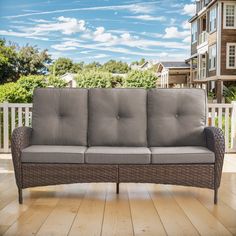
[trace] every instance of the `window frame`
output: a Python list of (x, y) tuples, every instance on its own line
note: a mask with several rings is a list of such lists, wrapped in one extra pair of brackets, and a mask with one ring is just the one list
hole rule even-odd
[[(223, 25), (224, 29), (236, 29), (236, 3), (230, 2), (225, 2), (224, 5), (224, 14), (223, 21), (224, 19)], [(226, 23), (226, 10), (227, 6), (234, 6), (234, 26), (227, 26)]]
[[(198, 32), (198, 25), (197, 21), (194, 21), (191, 26), (191, 42), (192, 44), (197, 43), (198, 35), (197, 36)], [(193, 34), (196, 37), (195, 40), (193, 40)], [(193, 29), (197, 29), (196, 30), (194, 33), (194, 34), (193, 33)]]
[[(227, 43), (227, 47), (225, 48), (227, 48), (226, 53), (226, 69), (236, 69), (236, 43)], [(234, 46), (235, 48), (235, 53), (234, 57), (235, 59), (235, 63), (234, 67), (230, 66), (229, 63), (229, 52), (230, 46)]]
[[(216, 5), (212, 7), (209, 12), (209, 33), (212, 33), (216, 31), (217, 29), (217, 6)], [(215, 17), (213, 21), (214, 27), (215, 28), (211, 29), (211, 25), (212, 21), (211, 20), (211, 14), (214, 10), (215, 12)]]
[[(218, 45), (214, 44), (210, 46), (209, 45), (208, 56), (208, 62), (209, 66), (208, 67), (209, 71), (213, 71), (216, 70), (217, 64), (217, 46)], [(215, 55), (213, 58), (212, 50), (213, 52), (212, 48), (215, 47)], [(214, 63), (212, 63), (215, 59), (215, 65), (212, 67), (212, 66)]]

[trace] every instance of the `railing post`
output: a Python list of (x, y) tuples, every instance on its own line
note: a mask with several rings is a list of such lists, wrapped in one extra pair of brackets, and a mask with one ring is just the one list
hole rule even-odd
[(4, 102), (3, 105), (3, 152), (6, 153), (9, 151), (9, 117), (8, 102)]
[(236, 151), (236, 101), (233, 101), (232, 103), (233, 107), (232, 110), (231, 125), (231, 149), (233, 149), (233, 151)]

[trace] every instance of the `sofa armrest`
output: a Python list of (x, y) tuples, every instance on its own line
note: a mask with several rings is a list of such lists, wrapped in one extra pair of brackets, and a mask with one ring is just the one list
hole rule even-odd
[(11, 147), (12, 157), (15, 173), (16, 182), (18, 187), (21, 188), (22, 183), (21, 172), (21, 153), (22, 149), (23, 149), (30, 145), (31, 134), (32, 132), (32, 128), (28, 127), (19, 127), (14, 129), (12, 134), (11, 141)]
[(217, 189), (220, 185), (223, 164), (225, 151), (225, 141), (223, 132), (220, 128), (212, 127), (206, 127), (204, 131), (205, 131), (207, 145), (208, 149), (209, 149), (215, 153), (215, 188)]

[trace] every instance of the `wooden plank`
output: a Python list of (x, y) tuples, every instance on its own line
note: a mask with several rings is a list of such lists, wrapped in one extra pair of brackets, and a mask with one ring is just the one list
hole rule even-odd
[(131, 212), (132, 221), (133, 221), (134, 234), (137, 235), (147, 236), (166, 235), (166, 233), (159, 216), (147, 191), (144, 184), (128, 184), (128, 190), (129, 200)]
[(207, 209), (190, 193), (189, 188), (185, 187), (180, 187), (170, 186), (172, 187), (168, 187), (168, 188), (175, 199), (179, 205), (183, 210), (192, 223), (201, 235), (211, 236), (220, 235), (232, 235), (215, 217), (211, 215)]
[(216, 111), (214, 107), (211, 109), (211, 126), (215, 126), (215, 113)]
[[(41, 226), (47, 218), (58, 202), (57, 194), (56, 196), (54, 196), (50, 197), (51, 192), (46, 192), (44, 193), (44, 198), (40, 198), (41, 196), (41, 192), (37, 193), (37, 195), (39, 198), (35, 200), (34, 204), (19, 217), (8, 229), (5, 233), (4, 235), (19, 235), (23, 236), (32, 235), (37, 233)], [(62, 196), (63, 192), (58, 194), (58, 196)], [(45, 195), (48, 196), (49, 197), (45, 197)], [(48, 188), (43, 188), (46, 189)]]
[(218, 219), (233, 235), (236, 235), (236, 211), (232, 209), (232, 208), (228, 206), (222, 201), (221, 200), (223, 194), (221, 193), (219, 197), (218, 203), (216, 206), (212, 200), (212, 191), (207, 189), (195, 189), (193, 190), (194, 192), (196, 197), (201, 203), (203, 205), (208, 209), (210, 213)]
[(78, 236), (76, 235), (85, 236), (90, 235), (97, 236), (101, 234), (102, 225), (104, 212), (105, 203), (106, 195), (106, 190), (107, 184), (90, 184), (88, 191), (83, 200), (72, 226), (70, 231), (68, 235), (73, 235)]
[(149, 188), (149, 192), (160, 217), (163, 224), (168, 235), (172, 235), (175, 236), (178, 231), (178, 235), (184, 235), (188, 236), (193, 235), (199, 235), (198, 231), (197, 231), (183, 211), (179, 206), (175, 200), (162, 184), (162, 186), (158, 185), (150, 185)]
[(66, 187), (66, 196), (61, 199), (60, 199), (58, 203), (41, 227), (37, 234), (38, 235), (42, 236), (49, 235), (67, 235), (70, 229), (81, 203), (85, 193), (86, 188), (85, 185), (79, 184), (81, 185), (74, 185)]
[(102, 232), (102, 236), (132, 236), (133, 234), (133, 229), (130, 210), (129, 205), (129, 201), (128, 197), (126, 184), (121, 184), (120, 189), (120, 193), (116, 195), (115, 186), (114, 184), (113, 184), (109, 186), (109, 187), (106, 199), (106, 203), (104, 216)]

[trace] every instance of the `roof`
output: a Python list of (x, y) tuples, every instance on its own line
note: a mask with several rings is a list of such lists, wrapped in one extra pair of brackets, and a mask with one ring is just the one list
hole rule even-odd
[(178, 62), (174, 61), (176, 62), (161, 62), (159, 63), (163, 65), (163, 67), (168, 68), (190, 68), (190, 65), (183, 61), (184, 62)]

